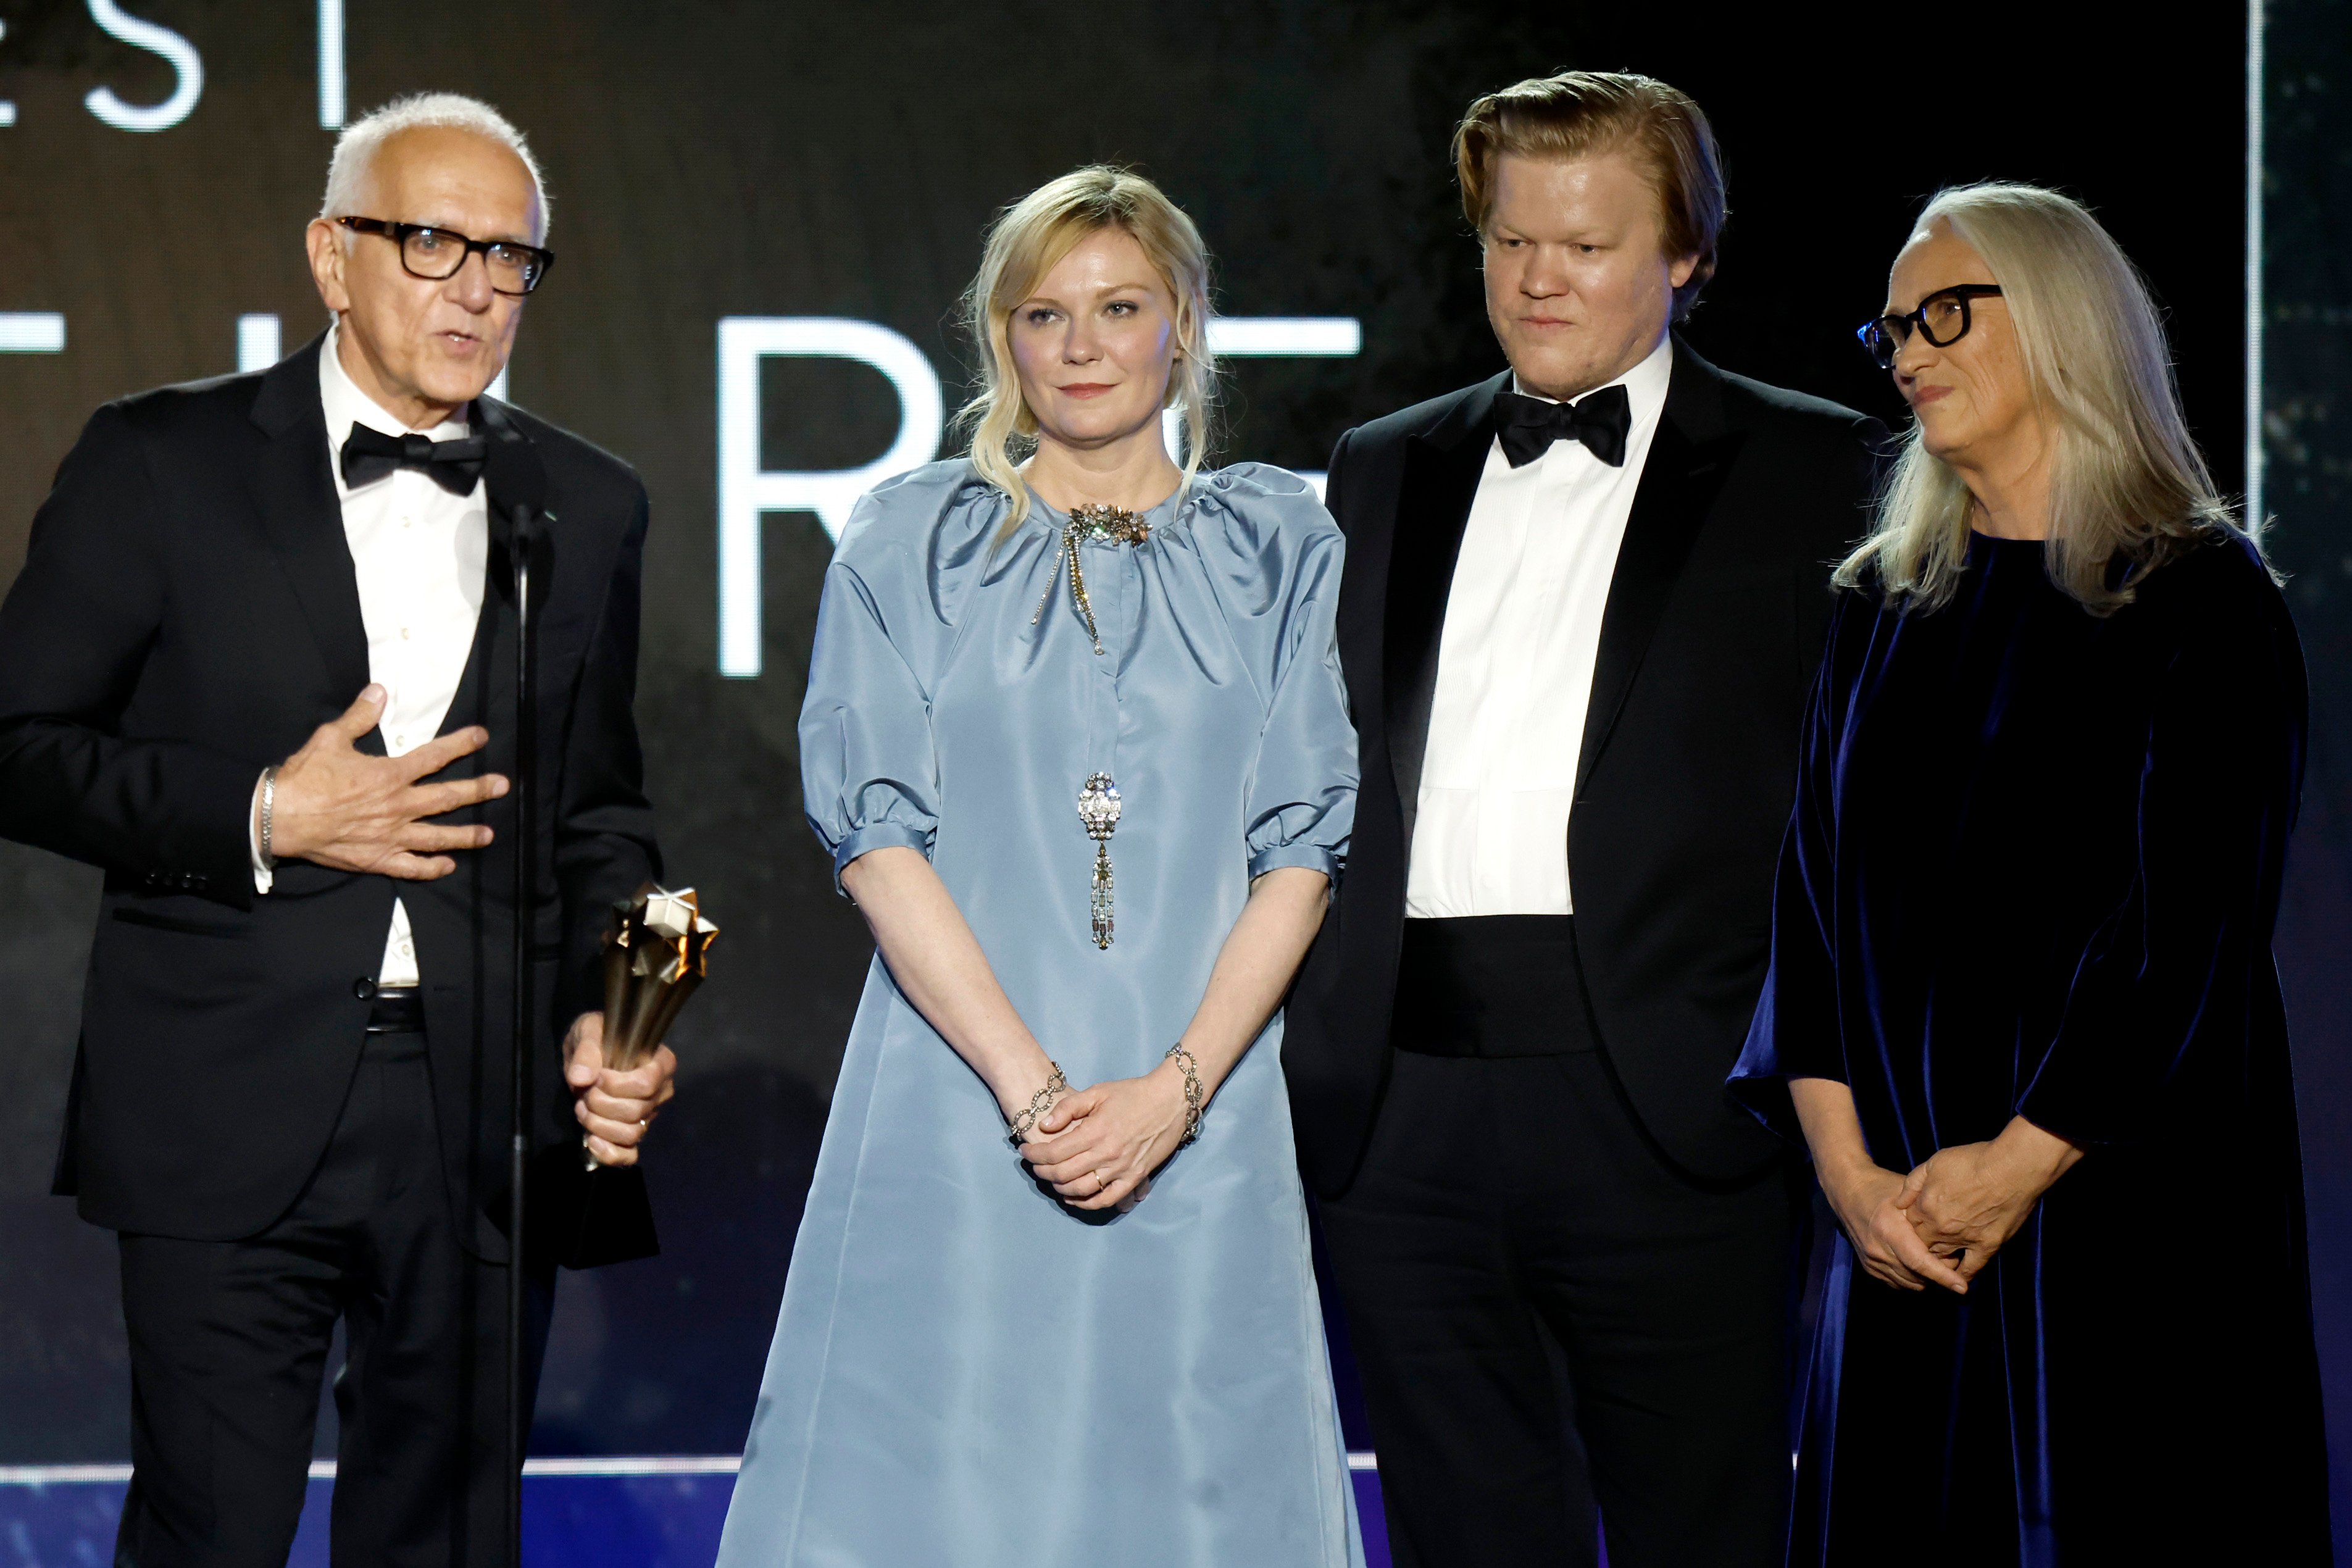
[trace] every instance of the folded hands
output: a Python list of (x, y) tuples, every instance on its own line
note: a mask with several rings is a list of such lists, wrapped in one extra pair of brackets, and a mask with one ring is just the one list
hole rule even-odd
[(1150, 1176), (1181, 1145), (1187, 1115), (1182, 1075), (1171, 1061), (1166, 1061), (1138, 1078), (1109, 1080), (1065, 1093), (1037, 1123), (1019, 1152), (1033, 1172), (1071, 1207), (1079, 1211), (1132, 1207), (1149, 1193)]
[(2081, 1149), (2018, 1116), (1992, 1141), (1947, 1146), (1904, 1175), (1879, 1166), (1866, 1157), (1821, 1168), (1823, 1191), (1867, 1272), (1886, 1284), (1916, 1292), (1931, 1283), (1964, 1295), (1970, 1282), (2024, 1224), (2042, 1197), (2081, 1155)]

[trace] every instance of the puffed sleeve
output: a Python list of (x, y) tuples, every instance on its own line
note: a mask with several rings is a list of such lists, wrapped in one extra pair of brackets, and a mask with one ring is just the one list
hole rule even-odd
[(1347, 703), (1336, 638), (1336, 612), (1345, 545), (1335, 525), (1316, 507), (1318, 522), (1301, 547), (1274, 639), (1268, 705), (1246, 794), (1246, 843), (1251, 878), (1286, 866), (1316, 869), (1338, 882), (1351, 833), (1358, 783), (1357, 741)]
[[(1840, 694), (1844, 685), (1837, 655), (1843, 614), (1832, 620), (1829, 646), (1821, 663), (1801, 733), (1796, 796), (1775, 873), (1769, 965), (1745, 1046), (1727, 1082), (1735, 1099), (1773, 1131), (1793, 1140), (1801, 1137), (1786, 1085), (1791, 1078), (1820, 1078), (1847, 1082), (1834, 962), (1832, 814)], [(1848, 594), (1840, 609), (1850, 614), (1864, 605), (1861, 595)]]
[(2254, 1053), (2285, 1047), (2273, 1038), (2278, 1004), (2270, 943), (2300, 788), (2306, 720), (2306, 678), (2287, 608), (2249, 550), (2231, 544), (2235, 559), (2189, 559), (2163, 570), (2218, 579), (2217, 591), (2175, 607), (2193, 628), (2164, 668), (2146, 741), (2137, 805), (2137, 874), (2078, 963), (2061, 1024), (2014, 1108), (2024, 1119), (2080, 1146), (2129, 1141), (2151, 1125), (2168, 1125), (2175, 1085), (2234, 1080)]
[(805, 812), (813, 831), (833, 858), (835, 884), (849, 863), (877, 847), (904, 847), (929, 855), (938, 821), (938, 766), (927, 691), (912, 659), (921, 644), (918, 623), (929, 608), (919, 588), (920, 556), (872, 515), (877, 498), (867, 497), (853, 516), (824, 582), (806, 691), (798, 727)]

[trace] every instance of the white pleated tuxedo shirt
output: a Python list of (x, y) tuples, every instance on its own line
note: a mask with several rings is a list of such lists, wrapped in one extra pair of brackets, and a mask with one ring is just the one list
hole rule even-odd
[(1466, 524), (1441, 629), (1439, 662), (1409, 858), (1405, 913), (1416, 919), (1571, 912), (1567, 834), (1602, 620), (1624, 531), (1666, 395), (1672, 366), (1671, 341), (1663, 338), (1655, 350), (1623, 377), (1631, 418), (1622, 468), (1605, 465), (1579, 440), (1558, 440), (1540, 458), (1515, 470), (1496, 439), (1489, 453)]
[[(475, 639), (484, 593), (488, 533), (486, 487), (478, 480), (467, 495), (453, 494), (422, 473), (405, 468), (356, 489), (347, 487), (341, 470), (340, 450), (355, 423), (391, 436), (422, 433), (437, 441), (465, 437), (467, 423), (449, 420), (423, 432), (413, 432), (357, 388), (339, 362), (339, 327), (330, 330), (320, 355), (320, 390), (331, 469), (357, 584), (369, 652), (369, 678), (388, 692), (380, 728), (388, 755), (400, 756), (436, 737), (459, 684)], [(396, 900), (377, 980), (381, 987), (415, 986), (420, 979), (408, 916)], [(257, 892), (270, 891), (272, 874), (259, 864), (257, 844), (255, 879)]]

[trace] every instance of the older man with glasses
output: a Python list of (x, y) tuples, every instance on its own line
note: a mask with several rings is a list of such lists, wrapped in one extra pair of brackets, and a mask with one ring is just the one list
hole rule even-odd
[[(537, 801), (538, 922), (528, 937), (543, 1061), (528, 1118), (548, 1189), (581, 1174), (580, 1141), (605, 1165), (631, 1165), (646, 1123), (670, 1093), (670, 1056), (626, 1075), (603, 1068), (594, 963), (604, 908), (659, 871), (632, 713), (646, 496), (628, 468), (582, 441), (483, 395), (509, 358), (526, 296), (548, 275), (545, 197), (524, 139), (488, 105), (439, 94), (395, 102), (343, 132), (307, 249), (332, 326), (268, 372), (134, 395), (100, 409), (62, 466), (0, 617), (0, 833), (106, 870), (58, 1181), (89, 1221), (118, 1232), (133, 1381), (133, 1466), (115, 1559), (121, 1565), (283, 1563), (302, 1507), (321, 1375), (339, 1320), (350, 1352), (333, 1384), (342, 1424), (331, 1548), (338, 1564), (505, 1562), (508, 1241), (518, 717), (512, 680), (517, 621), (505, 522), (524, 500), (544, 520), (530, 608), (539, 740), (523, 773)], [(553, 1263), (526, 1245), (522, 1350), (525, 1418), (551, 1308)]]

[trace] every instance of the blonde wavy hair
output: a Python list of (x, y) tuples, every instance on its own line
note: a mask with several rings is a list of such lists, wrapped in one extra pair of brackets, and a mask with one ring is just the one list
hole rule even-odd
[[(2031, 394), (2054, 442), (2050, 457), (2051, 531), (2043, 550), (2051, 579), (2094, 614), (2105, 616), (2129, 603), (2147, 574), (2214, 535), (2239, 530), (2184, 422), (2159, 316), (2143, 278), (2085, 207), (2058, 192), (2023, 184), (1987, 183), (1943, 190), (1921, 212), (1914, 234), (1940, 222), (1978, 253), (1999, 286), (2014, 327)], [(1970, 494), (1958, 471), (1927, 451), (1916, 420), (1879, 499), (1873, 531), (1834, 574), (1843, 588), (1874, 581), (1891, 604), (1933, 610), (1949, 602), (1960, 576), (1969, 539)]]
[(955, 423), (971, 430), (969, 456), (976, 470), (1013, 502), (1003, 533), (1016, 530), (1030, 513), (1031, 495), (1015, 466), (1037, 447), (1038, 421), (1022, 395), (1008, 334), (1011, 315), (1050, 270), (1089, 237), (1114, 227), (1136, 239), (1174, 301), (1176, 347), (1163, 408), (1181, 409), (1184, 437), (1183, 486), (1188, 488), (1212, 448), (1215, 429), (1216, 369), (1208, 342), (1211, 261), (1197, 227), (1152, 182), (1124, 168), (1095, 164), (1059, 177), (1007, 206), (990, 228), (980, 269), (964, 295), (961, 315), (979, 354), (978, 392), (957, 414)]

